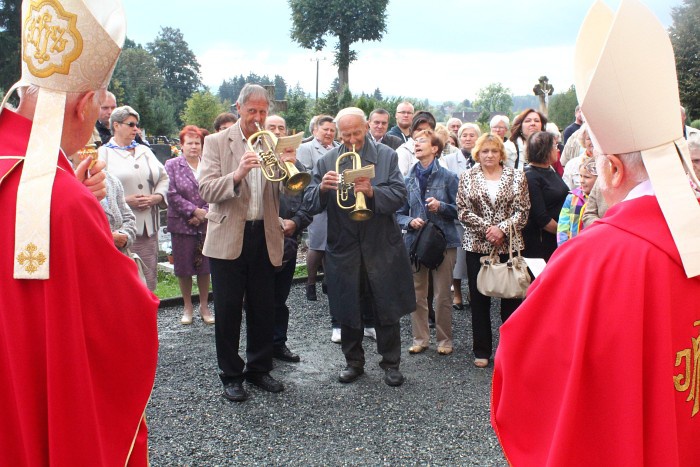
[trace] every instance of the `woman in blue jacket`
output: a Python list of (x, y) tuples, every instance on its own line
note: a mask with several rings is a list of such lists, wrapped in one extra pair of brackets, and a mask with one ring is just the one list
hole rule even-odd
[(445, 233), (447, 245), (443, 262), (434, 271), (422, 266), (413, 275), (416, 298), (416, 309), (412, 314), (413, 345), (409, 349), (409, 353), (414, 354), (423, 352), (428, 348), (430, 339), (427, 302), (429, 275), (432, 275), (435, 303), (437, 350), (439, 354), (448, 355), (453, 352), (452, 329), (452, 295), (450, 289), (457, 248), (461, 242), (454, 223), (457, 216), (456, 199), (458, 180), (456, 175), (439, 164), (437, 160), (443, 149), (443, 141), (431, 130), (423, 130), (415, 135), (415, 155), (418, 161), (410, 170), (405, 180), (408, 193), (407, 203), (397, 212), (397, 221), (406, 232), (404, 239), (409, 251), (419, 232), (429, 219)]

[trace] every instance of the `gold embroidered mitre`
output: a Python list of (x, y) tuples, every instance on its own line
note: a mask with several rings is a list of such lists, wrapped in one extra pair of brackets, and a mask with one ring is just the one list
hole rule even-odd
[(680, 103), (674, 54), (668, 34), (652, 12), (637, 0), (622, 0), (616, 15), (599, 0), (595, 3), (584, 20), (576, 42), (574, 60), (574, 75), (577, 97), (588, 124), (593, 142), (603, 154), (622, 154), (640, 151), (661, 208), (680, 254), (687, 277), (700, 276), (700, 244), (697, 240), (697, 233), (700, 228), (700, 208), (689, 183), (689, 176), (696, 181), (683, 132), (680, 116)]
[(0, 113), (9, 96), (17, 87), (32, 85), (38, 87), (33, 123), (22, 170), (17, 196), (15, 235), (14, 274), (15, 279), (48, 279), (50, 261), (50, 210), (52, 189), (56, 170), (56, 158), (60, 148), (67, 93), (77, 93), (106, 88), (110, 80), (125, 38), (125, 16), (120, 0), (25, 0), (22, 5), (22, 77), (6, 95), (0, 108)]

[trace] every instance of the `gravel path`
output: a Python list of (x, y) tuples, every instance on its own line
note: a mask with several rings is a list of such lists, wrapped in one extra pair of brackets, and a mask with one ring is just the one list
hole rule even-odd
[[(319, 302), (306, 302), (302, 285), (294, 285), (288, 302), (292, 311), (288, 346), (303, 357), (299, 364), (276, 361), (273, 376), (285, 383), (286, 389), (282, 394), (270, 394), (249, 385), (250, 398), (245, 403), (232, 403), (222, 398), (214, 347), (214, 328), (203, 324), (198, 318), (192, 326), (180, 326), (181, 306), (159, 309), (160, 356), (156, 381), (148, 411), (151, 460), (153, 466), (195, 465), (507, 465), (489, 422), (489, 403), (492, 368), (476, 369), (472, 363), (469, 310), (454, 312), (455, 352), (450, 356), (438, 356), (433, 341), (431, 349), (419, 355), (409, 355), (407, 349), (411, 343), (410, 318), (402, 319), (402, 371), (407, 378), (403, 387), (393, 388), (384, 384), (375, 344), (370, 340), (366, 345), (366, 374), (353, 384), (345, 385), (337, 382), (337, 374), (345, 365), (339, 345), (330, 342), (330, 323), (326, 296), (319, 292)], [(494, 323), (501, 323), (494, 313)]]

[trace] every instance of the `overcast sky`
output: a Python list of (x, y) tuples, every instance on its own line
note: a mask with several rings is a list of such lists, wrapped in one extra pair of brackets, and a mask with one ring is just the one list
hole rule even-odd
[[(387, 10), (387, 31), (382, 41), (354, 44), (359, 59), (350, 65), (350, 88), (353, 93), (371, 93), (378, 87), (384, 96), (403, 96), (436, 101), (473, 99), (480, 88), (494, 82), (501, 82), (516, 95), (530, 94), (539, 76), (547, 75), (557, 92), (567, 89), (573, 82), (572, 51), (580, 25), (593, 0), (554, 0), (525, 2), (518, 0), (436, 0), (429, 2), (414, 0), (390, 0)], [(129, 38), (144, 45), (154, 39), (162, 26), (179, 28), (200, 62), (204, 83), (215, 92), (224, 79), (253, 72), (259, 75), (281, 75), (290, 87), (298, 84), (313, 97), (315, 93), (316, 73), (315, 52), (300, 48), (290, 39), (291, 13), (286, 0), (247, 1), (122, 0), (127, 14)], [(320, 57), (319, 94), (324, 94), (338, 73), (332, 63), (334, 42), (331, 38)], [(666, 27), (671, 25), (670, 9), (681, 5), (681, 0), (644, 0)], [(616, 10), (620, 0), (607, 0), (607, 4)]]

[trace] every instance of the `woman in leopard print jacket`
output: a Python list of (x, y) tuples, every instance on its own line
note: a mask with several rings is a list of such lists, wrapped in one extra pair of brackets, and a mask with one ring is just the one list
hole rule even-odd
[[(520, 250), (524, 247), (521, 231), (527, 222), (530, 205), (530, 201), (526, 178), (522, 171), (505, 166), (506, 154), (502, 139), (494, 135), (486, 134), (478, 139), (472, 153), (477, 165), (462, 174), (457, 195), (458, 218), (465, 228), (462, 247), (466, 252), (467, 271), (472, 314), (473, 348), (476, 366), (482, 368), (487, 366), (492, 353), (492, 337), (490, 315), (491, 298), (483, 295), (478, 291), (476, 286), (481, 257), (490, 253), (494, 248), (504, 262), (508, 253), (508, 228), (512, 226), (513, 236), (510, 240), (514, 249)], [(503, 323), (521, 303), (520, 299), (501, 299), (501, 316)]]

